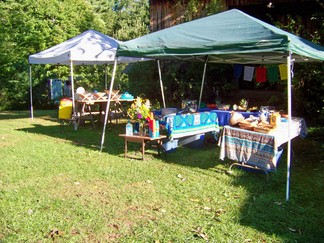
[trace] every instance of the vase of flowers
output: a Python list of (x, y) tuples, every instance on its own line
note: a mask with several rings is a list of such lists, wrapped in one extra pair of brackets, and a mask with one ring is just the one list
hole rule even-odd
[(139, 131), (138, 131), (140, 134), (141, 135), (145, 134), (145, 125), (146, 121), (150, 114), (151, 104), (149, 100), (147, 99), (142, 99), (141, 97), (137, 97), (133, 103), (131, 105), (127, 112), (129, 117), (134, 121), (139, 123)]

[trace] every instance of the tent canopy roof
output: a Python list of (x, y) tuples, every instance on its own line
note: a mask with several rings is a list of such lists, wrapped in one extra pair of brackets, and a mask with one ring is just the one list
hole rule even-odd
[(146, 35), (120, 44), (116, 54), (119, 56), (142, 57), (147, 57), (159, 59), (173, 59), (205, 61), (208, 55), (208, 62), (221, 63), (263, 64), (272, 63), (286, 63), (286, 56), (292, 51), (292, 57), (297, 62), (324, 60), (324, 48), (321, 46), (282, 30), (235, 9), (224, 12), (206, 17), (181, 24)]
[[(58, 64), (69, 65), (72, 61), (74, 65), (82, 65), (105, 64), (109, 64), (114, 62), (119, 41), (113, 38), (101, 33), (94, 30), (88, 30), (66, 41), (41, 52), (34, 54), (29, 56), (29, 63), (34, 64)], [(137, 58), (118, 57), (118, 62), (129, 63), (134, 62), (142, 60)]]

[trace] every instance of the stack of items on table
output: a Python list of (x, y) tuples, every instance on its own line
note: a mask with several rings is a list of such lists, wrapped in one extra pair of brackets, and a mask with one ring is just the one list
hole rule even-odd
[(275, 129), (279, 126), (281, 122), (287, 122), (286, 117), (286, 115), (282, 114), (282, 115), (278, 112), (274, 110), (269, 110), (268, 107), (264, 106), (261, 109), (261, 113), (259, 117), (256, 117), (252, 115), (248, 118), (245, 119), (241, 114), (233, 111), (229, 122), (231, 126), (238, 126), (242, 129), (259, 132), (269, 134), (275, 131)]
[(148, 118), (149, 122), (149, 136), (153, 138), (156, 138), (160, 136), (160, 132), (159, 121), (154, 119), (154, 115), (153, 112), (150, 112), (150, 114)]
[(108, 90), (104, 90), (104, 92), (99, 92), (96, 90), (92, 91), (94, 92), (90, 92), (86, 91), (83, 87), (78, 87), (76, 91), (75, 98), (78, 101), (83, 101), (81, 102), (88, 101), (107, 101), (108, 98), (110, 93), (111, 93), (111, 100), (115, 100), (116, 101), (121, 99), (122, 100), (133, 100), (134, 98), (135, 97), (127, 92), (122, 93), (124, 94), (119, 94), (120, 91), (118, 90), (111, 90), (113, 91)]

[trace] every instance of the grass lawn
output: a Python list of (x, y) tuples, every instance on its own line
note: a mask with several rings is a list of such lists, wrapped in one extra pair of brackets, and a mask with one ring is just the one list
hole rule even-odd
[[(55, 111), (36, 111), (34, 121), (30, 120), (28, 112), (22, 111), (16, 112), (0, 112), (0, 242), (83, 242), (274, 242), (324, 242), (324, 129), (309, 128), (309, 136), (303, 140), (299, 138), (294, 139), (292, 144), (294, 152), (291, 173), (291, 198), (289, 202), (285, 202), (286, 180), (286, 150), (284, 151), (277, 173), (271, 173), (268, 182), (264, 174), (242, 171), (234, 167), (232, 174), (227, 172), (232, 161), (219, 161), (219, 147), (214, 143), (210, 143), (201, 148), (192, 148), (184, 147), (160, 157), (154, 149), (149, 149), (145, 160), (124, 158), (124, 141), (118, 134), (124, 132), (125, 123), (107, 125), (105, 146), (102, 153), (98, 152), (103, 127), (98, 125), (94, 130), (88, 123), (74, 131), (72, 126), (66, 127), (65, 132), (61, 134)], [(131, 154), (140, 158), (139, 144), (130, 143), (129, 147)]]

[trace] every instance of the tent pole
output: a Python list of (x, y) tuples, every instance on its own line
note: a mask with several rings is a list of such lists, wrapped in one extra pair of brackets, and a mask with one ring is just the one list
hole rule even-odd
[[(73, 119), (77, 118), (77, 116), (75, 106), (75, 100), (74, 83), (74, 79), (73, 66), (73, 62), (74, 61), (70, 60), (70, 70), (71, 86), (72, 102), (72, 111), (73, 109), (72, 117)], [(74, 127), (74, 129), (77, 130), (78, 122), (79, 121), (75, 120), (73, 121)]]
[(110, 105), (112, 92), (114, 83), (115, 76), (117, 64), (117, 58), (115, 58), (114, 62), (114, 66), (111, 80), (109, 93), (108, 95), (108, 99), (105, 114), (104, 124), (103, 129), (102, 137), (101, 139), (100, 152), (102, 152), (105, 136), (106, 126), (108, 118), (108, 114)]
[(207, 56), (204, 66), (202, 81), (200, 93), (199, 99), (198, 108), (200, 108), (202, 96), (204, 84), (205, 79), (206, 69), (209, 57), (210, 56)]
[(71, 82), (71, 86), (72, 102), (73, 113), (74, 117), (76, 115), (75, 112), (75, 101), (74, 86), (74, 79), (73, 66), (73, 62), (71, 59), (70, 64), (70, 72)]
[(290, 200), (289, 199), (290, 191), (290, 176), (291, 152), (291, 123), (292, 107), (292, 103), (291, 98), (292, 100), (291, 87), (291, 65), (292, 61), (291, 56), (291, 52), (289, 52), (289, 54), (287, 58), (287, 84), (288, 108), (288, 138), (287, 165), (287, 175), (286, 194), (286, 201)]
[(107, 90), (107, 66), (108, 66), (106, 63), (105, 68), (105, 90)]
[(31, 119), (33, 120), (34, 115), (33, 114), (33, 96), (32, 81), (32, 70), (31, 65), (30, 63), (29, 70), (29, 75), (30, 91), (30, 111)]
[(163, 107), (166, 108), (165, 99), (163, 85), (161, 71), (160, 65), (160, 61), (158, 59), (157, 61), (159, 76), (160, 84), (162, 96), (163, 103)]

